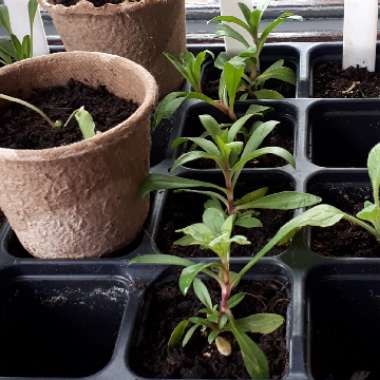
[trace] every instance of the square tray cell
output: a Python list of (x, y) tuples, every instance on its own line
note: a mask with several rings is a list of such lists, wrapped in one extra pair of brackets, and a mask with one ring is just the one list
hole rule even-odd
[[(372, 201), (372, 192), (368, 174), (364, 172), (360, 173), (350, 171), (346, 172), (320, 173), (311, 177), (307, 184), (307, 192), (320, 196), (323, 203), (332, 205), (354, 216), (363, 208), (365, 201)], [(342, 221), (331, 227), (327, 228), (320, 228), (314, 227), (309, 230), (309, 244), (312, 250), (321, 255), (329, 257), (367, 257), (376, 258), (380, 257), (380, 246), (376, 239), (364, 229), (356, 225), (351, 224), (346, 221)]]
[[(231, 356), (225, 357), (217, 353), (215, 349), (207, 344), (207, 340), (196, 332), (185, 349), (174, 349), (168, 354), (167, 343), (173, 329), (177, 323), (196, 314), (202, 306), (191, 289), (186, 297), (181, 294), (178, 288), (178, 276), (181, 270), (169, 270), (162, 273), (156, 281), (150, 283), (140, 303), (137, 312), (130, 345), (127, 354), (127, 365), (135, 373), (144, 378), (173, 378), (177, 379), (186, 378), (196, 379), (213, 378), (223, 379), (230, 378), (248, 379), (239, 351), (235, 346)], [(288, 358), (289, 342), (292, 320), (289, 303), (292, 303), (292, 284), (286, 269), (280, 265), (261, 262), (250, 272), (239, 286), (239, 291), (243, 290), (248, 293), (246, 298), (233, 311), (236, 318), (260, 312), (269, 312), (281, 314), (287, 319), (287, 323), (270, 335), (256, 335), (251, 336), (266, 352), (269, 357), (271, 375), (276, 379), (284, 379), (288, 371), (287, 364)], [(213, 302), (217, 304), (219, 297), (219, 290), (214, 281), (209, 281), (208, 285)], [(237, 271), (242, 267), (234, 266), (232, 270)], [(137, 378), (133, 373), (130, 378)]]
[(314, 380), (378, 380), (380, 376), (380, 348), (378, 343), (380, 339), (380, 274), (379, 265), (359, 265), (335, 266), (336, 265), (320, 267), (312, 271), (307, 280), (307, 302), (308, 308), (306, 325), (308, 329), (308, 346), (309, 368)]
[[(183, 235), (175, 232), (176, 230), (201, 221), (204, 208), (204, 203), (209, 199), (204, 195), (181, 192), (168, 192), (163, 202), (160, 214), (160, 218), (157, 222), (157, 228), (154, 233), (154, 239), (158, 247), (162, 253), (182, 256), (187, 257), (214, 257), (215, 255), (210, 251), (201, 250), (198, 246), (180, 247), (172, 244)], [(260, 249), (277, 231), (282, 225), (292, 218), (294, 211), (258, 210), (260, 213), (259, 217), (265, 227), (247, 229), (240, 227), (235, 228), (235, 234), (244, 234), (251, 241), (251, 245), (241, 246), (236, 245), (232, 250), (232, 257), (246, 256), (250, 257)], [(263, 187), (269, 187), (269, 193), (291, 190), (295, 188), (294, 180), (287, 174), (282, 173), (244, 172), (239, 179), (239, 185), (236, 190), (236, 196), (240, 197), (247, 193)], [(200, 172), (186, 175), (186, 177), (210, 182), (222, 185), (222, 173), (212, 173)], [(277, 247), (270, 254), (277, 255), (286, 250), (286, 247)]]
[[(337, 64), (342, 65), (343, 47), (342, 43), (326, 43), (324, 44), (318, 44), (310, 49), (307, 58), (307, 62), (309, 73), (309, 77), (307, 93), (309, 97), (316, 97), (314, 89), (315, 71), (318, 66), (325, 63)], [(380, 43), (377, 46), (377, 52), (376, 73), (380, 73)], [(350, 86), (348, 83), (348, 89)]]
[(0, 321), (1, 325), (0, 334), (1, 345), (0, 350), (0, 376), (19, 377), (55, 377), (74, 378), (92, 375), (105, 367), (111, 360), (128, 297), (127, 284), (111, 277), (79, 276), (18, 276), (5, 282), (3, 273), (0, 295)]
[[(270, 146), (278, 146), (286, 149), (292, 153), (295, 152), (295, 138), (297, 119), (297, 112), (294, 106), (287, 103), (270, 101), (262, 104), (273, 108), (262, 118), (258, 119), (256, 118), (251, 120), (277, 120), (281, 122), (264, 141), (261, 147)], [(181, 136), (186, 137), (196, 137), (201, 135), (205, 131), (198, 117), (205, 114), (211, 115), (220, 123), (231, 122), (221, 112), (210, 106), (204, 103), (197, 103), (189, 106), (186, 110), (181, 127)], [(248, 163), (246, 167), (259, 168), (281, 167), (287, 164), (283, 159), (270, 155), (259, 158), (255, 163)], [(210, 169), (215, 168), (215, 164), (202, 160), (189, 163), (185, 165), (190, 168), (203, 169)], [(239, 102), (235, 108), (238, 115), (242, 115), (252, 102)], [(177, 157), (184, 152), (184, 148), (180, 147), (176, 153)]]
[(377, 101), (369, 101), (365, 102), (354, 100), (348, 100), (346, 101), (321, 101), (313, 104), (308, 111), (308, 158), (315, 164), (323, 167), (358, 168), (366, 168), (368, 155), (373, 146), (377, 144), (380, 140), (380, 103)]

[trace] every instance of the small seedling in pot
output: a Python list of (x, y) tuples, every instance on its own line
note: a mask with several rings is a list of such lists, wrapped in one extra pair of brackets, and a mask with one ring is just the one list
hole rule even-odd
[(5, 5), (0, 5), (0, 28), (3, 29), (8, 36), (8, 38), (4, 40), (0, 40), (0, 63), (4, 64), (10, 64), (17, 61), (33, 57), (33, 27), (38, 7), (38, 3), (37, 0), (29, 0), (28, 4), (28, 8), (30, 28), (30, 35), (25, 35), (21, 42), (13, 32), (11, 25), (8, 9)]
[[(236, 215), (235, 224), (246, 228), (263, 227), (258, 217), (257, 209), (291, 210), (314, 205), (320, 202), (320, 198), (310, 194), (293, 191), (286, 191), (267, 195), (268, 188), (264, 187), (248, 193), (240, 198), (236, 198), (235, 191), (242, 171), (248, 162), (269, 154), (277, 156), (283, 159), (291, 165), (295, 166), (294, 157), (285, 149), (278, 147), (266, 147), (260, 148), (261, 144), (280, 122), (276, 121), (256, 121), (248, 131), (246, 124), (255, 116), (260, 116), (269, 108), (261, 105), (252, 105), (249, 113), (227, 127), (219, 124), (212, 116), (206, 115), (200, 116), (200, 121), (206, 132), (202, 137), (181, 137), (175, 140), (173, 144), (174, 148), (189, 142), (196, 147), (182, 154), (173, 164), (172, 172), (180, 166), (195, 160), (202, 159), (212, 160), (218, 169), (222, 171), (224, 179), (224, 187), (213, 183), (169, 175), (151, 174), (145, 181), (141, 189), (142, 194), (146, 196), (149, 192), (161, 189), (176, 189), (182, 191), (204, 194), (219, 204), (220, 208), (224, 207), (229, 215)], [(243, 142), (240, 135), (244, 131), (249, 135)]]
[(5, 101), (21, 105), (40, 115), (52, 128), (65, 128), (70, 122), (74, 117), (77, 122), (83, 137), (83, 139), (88, 139), (92, 137), (96, 134), (94, 121), (90, 113), (83, 107), (73, 111), (66, 121), (58, 120), (54, 121), (49, 118), (42, 110), (35, 106), (21, 99), (9, 96), (4, 94), (0, 94), (0, 99)]
[(233, 121), (237, 120), (237, 116), (235, 112), (235, 104), (241, 85), (244, 74), (244, 62), (238, 63), (225, 62), (221, 74), (219, 84), (219, 94), (218, 99), (214, 99), (208, 96), (203, 93), (201, 80), (202, 70), (202, 66), (208, 54), (214, 58), (213, 52), (207, 51), (200, 52), (197, 56), (190, 52), (185, 52), (178, 58), (172, 55), (168, 54), (166, 56), (189, 83), (192, 87), (192, 90), (188, 92), (184, 91), (170, 93), (159, 104), (154, 115), (153, 128), (159, 124), (161, 120), (171, 117), (178, 108), (182, 105), (185, 100), (191, 99), (195, 99), (203, 101), (225, 114)]
[[(148, 255), (138, 257), (132, 260), (129, 264), (155, 264), (176, 265), (184, 267), (179, 278), (179, 288), (185, 297), (192, 287), (196, 296), (203, 306), (197, 314), (180, 322), (173, 331), (168, 341), (168, 349), (178, 346), (185, 347), (197, 330), (207, 339), (210, 345), (214, 344), (221, 355), (230, 356), (233, 349), (233, 340), (237, 341), (248, 373), (252, 379), (269, 378), (269, 368), (267, 359), (264, 353), (251, 337), (249, 333), (270, 334), (283, 325), (284, 319), (281, 315), (270, 313), (259, 313), (236, 319), (233, 312), (234, 308), (245, 300), (246, 293), (235, 291), (240, 282), (239, 275), (230, 269), (230, 253), (232, 244), (247, 245), (251, 244), (243, 235), (233, 235), (233, 231), (236, 215), (226, 215), (222, 210), (212, 207), (206, 207), (203, 216), (203, 222), (189, 226), (177, 231), (184, 233), (183, 237), (175, 243), (179, 245), (198, 245), (203, 249), (209, 249), (217, 255), (217, 261), (210, 263), (196, 263), (179, 257), (167, 255)], [(220, 303), (215, 303), (212, 299), (208, 288), (204, 280), (205, 276), (216, 281), (220, 290)], [(256, 257), (252, 261), (256, 262), (260, 259)]]
[[(279, 80), (295, 86), (296, 80), (296, 75), (292, 69), (284, 66), (284, 60), (280, 59), (263, 71), (261, 65), (261, 54), (265, 44), (271, 32), (288, 19), (299, 20), (303, 17), (295, 15), (291, 12), (284, 12), (260, 32), (260, 25), (264, 14), (269, 4), (270, 0), (259, 0), (256, 6), (251, 10), (248, 6), (243, 3), (239, 3), (239, 7), (243, 16), (243, 19), (233, 16), (218, 16), (209, 21), (219, 23), (216, 35), (231, 38), (239, 42), (244, 46), (244, 50), (237, 56), (230, 58), (224, 52), (219, 55), (215, 62), (215, 67), (222, 69), (227, 61), (235, 65), (244, 65), (245, 71), (240, 89), (242, 98), (253, 97), (260, 99), (263, 98), (278, 99), (284, 97), (277, 91), (265, 88), (267, 81), (273, 79)], [(243, 30), (250, 36), (249, 40), (238, 30)]]

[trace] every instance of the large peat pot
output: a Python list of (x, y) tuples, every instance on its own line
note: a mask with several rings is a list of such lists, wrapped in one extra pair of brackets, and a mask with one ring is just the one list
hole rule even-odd
[(171, 63), (166, 59), (163, 53), (167, 52), (177, 55), (186, 50), (186, 31), (185, 0), (144, 0), (137, 2), (125, 1), (119, 4), (108, 3), (97, 8), (90, 1), (82, 0), (72, 6), (65, 6), (54, 0), (39, 0), (42, 7), (48, 11), (61, 38), (67, 51), (94, 51), (114, 54), (131, 59), (148, 69), (156, 79), (160, 89), (161, 96), (179, 87), (183, 80)]
[[(137, 103), (138, 108), (130, 117), (113, 128), (90, 139), (54, 148), (33, 150), (0, 148), (0, 206), (22, 244), (32, 255), (42, 258), (79, 258), (98, 257), (125, 246), (134, 239), (141, 229), (148, 213), (149, 202), (140, 198), (137, 191), (149, 168), (150, 134), (150, 117), (157, 98), (157, 87), (153, 77), (140, 65), (123, 58), (101, 53), (74, 52), (56, 54), (23, 61), (0, 69), (0, 88), (3, 93), (26, 99), (33, 90), (65, 85), (72, 79), (92, 87), (105, 86), (109, 92), (120, 98)], [(4, 109), (10, 105), (2, 102), (0, 106)]]

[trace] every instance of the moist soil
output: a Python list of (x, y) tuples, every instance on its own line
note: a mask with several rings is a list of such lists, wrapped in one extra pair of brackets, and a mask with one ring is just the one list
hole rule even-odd
[[(35, 90), (26, 100), (46, 113), (53, 121), (58, 120), (65, 122), (73, 111), (83, 106), (92, 116), (95, 122), (97, 132), (104, 132), (112, 128), (129, 117), (134, 113), (138, 106), (134, 102), (121, 99), (112, 94), (103, 86), (93, 88), (72, 79), (67, 85)], [(0, 147), (16, 149), (43, 149), (56, 147), (73, 143), (84, 139), (74, 117), (65, 128), (53, 128), (36, 113), (23, 106), (9, 103), (5, 111), (0, 114)]]
[[(185, 298), (178, 289), (178, 283), (175, 279), (154, 285), (148, 292), (141, 315), (145, 317), (140, 326), (134, 329), (137, 333), (131, 352), (131, 363), (135, 371), (143, 377), (166, 378), (185, 378), (200, 379), (204, 378), (231, 379), (249, 379), (236, 343), (234, 341), (232, 355), (228, 357), (223, 356), (218, 353), (214, 345), (209, 345), (205, 336), (198, 330), (185, 348), (174, 348), (168, 352), (167, 347), (168, 338), (175, 327), (180, 321), (196, 315), (202, 306), (191, 291)], [(288, 285), (281, 278), (272, 280), (245, 282), (240, 285), (236, 291), (244, 291), (248, 294), (242, 303), (233, 309), (236, 319), (256, 313), (277, 313), (286, 317), (289, 302)], [(288, 365), (288, 354), (286, 344), (286, 323), (272, 334), (266, 335), (252, 334), (252, 338), (257, 342), (268, 357), (271, 379), (280, 379), (287, 373)], [(208, 285), (213, 302), (219, 302), (219, 291), (212, 281)], [(226, 336), (232, 340), (232, 336)]]
[[(90, 2), (96, 7), (104, 6), (106, 4), (119, 4), (125, 1), (130, 2), (137, 2), (140, 0), (92, 0), (88, 0), (86, 1)], [(56, 5), (60, 4), (68, 7), (71, 6), (76, 5), (80, 0), (51, 0), (52, 3)]]
[[(166, 200), (156, 240), (156, 243), (161, 252), (184, 257), (216, 257), (212, 251), (199, 249), (199, 246), (178, 246), (173, 243), (184, 235), (174, 232), (179, 229), (201, 221), (206, 197), (196, 194), (170, 192)], [(234, 234), (242, 234), (246, 236), (251, 243), (250, 245), (232, 245), (231, 255), (236, 257), (239, 256), (250, 257), (257, 253), (275, 234), (280, 228), (284, 224), (291, 219), (294, 211), (261, 210), (259, 217), (263, 224), (263, 228), (249, 228), (235, 227)], [(273, 256), (278, 255), (285, 250), (287, 246), (275, 247), (267, 256)], [(270, 187), (270, 192), (289, 190), (289, 187), (282, 186), (281, 188)], [(260, 186), (254, 187), (250, 186), (245, 192), (252, 191)]]
[(345, 70), (342, 70), (341, 64), (336, 62), (329, 62), (318, 65), (314, 70), (314, 97), (319, 98), (361, 98), (380, 97), (380, 73), (376, 72), (372, 73), (365, 68), (351, 67)]
[[(380, 257), (380, 245), (374, 237), (362, 228), (361, 228), (346, 221), (342, 221), (332, 227), (328, 228), (312, 228), (311, 239), (311, 246), (312, 250), (324, 256), (337, 257), (364, 257), (371, 258)], [(311, 193), (322, 197), (323, 203), (327, 203), (353, 215), (362, 210), (365, 201), (371, 200), (371, 190), (369, 186), (349, 185), (342, 186), (325, 184), (323, 185), (316, 185), (310, 189)]]
[[(220, 77), (221, 71), (213, 66), (212, 64), (208, 64), (204, 70), (202, 81), (202, 89), (204, 93), (214, 99), (218, 98), (219, 79)], [(278, 80), (270, 80), (266, 82), (266, 89), (269, 89), (277, 91), (284, 96), (284, 98), (295, 98), (295, 86)]]

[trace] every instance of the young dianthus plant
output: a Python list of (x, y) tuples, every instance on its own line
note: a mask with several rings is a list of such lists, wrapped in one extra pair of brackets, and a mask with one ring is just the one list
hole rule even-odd
[(39, 115), (53, 128), (65, 128), (70, 122), (74, 117), (77, 122), (83, 137), (83, 139), (88, 139), (95, 136), (96, 132), (95, 127), (95, 123), (90, 113), (83, 107), (73, 111), (66, 121), (58, 120), (54, 121), (49, 118), (42, 110), (35, 106), (21, 99), (9, 96), (4, 94), (0, 94), (0, 100), (2, 100), (20, 105), (31, 110)]
[(28, 7), (30, 30), (30, 35), (25, 35), (22, 40), (19, 40), (12, 30), (8, 9), (5, 5), (0, 5), (0, 28), (8, 35), (8, 39), (0, 40), (0, 64), (10, 64), (17, 61), (33, 57), (33, 27), (36, 14), (38, 8), (38, 4), (37, 0), (29, 0)]
[(271, 0), (259, 0), (254, 8), (251, 9), (243, 3), (239, 3), (239, 7), (242, 14), (243, 18), (239, 18), (234, 16), (218, 16), (210, 21), (219, 24), (215, 35), (231, 38), (239, 42), (243, 45), (244, 49), (239, 55), (231, 58), (224, 52), (219, 55), (215, 62), (215, 66), (222, 69), (227, 62), (244, 65), (245, 70), (240, 89), (243, 98), (249, 97), (278, 99), (284, 97), (277, 91), (265, 88), (267, 81), (271, 79), (276, 79), (290, 84), (295, 85), (296, 81), (296, 76), (294, 72), (291, 68), (284, 66), (284, 60), (280, 59), (263, 71), (261, 65), (261, 54), (265, 44), (269, 36), (276, 28), (287, 20), (302, 20), (302, 17), (287, 11), (283, 13), (260, 32), (260, 27), (263, 16)]
[(244, 74), (244, 62), (225, 62), (221, 74), (219, 84), (218, 99), (214, 99), (204, 94), (202, 87), (202, 66), (206, 59), (207, 55), (214, 57), (212, 52), (206, 50), (201, 52), (196, 56), (192, 53), (188, 51), (181, 54), (179, 58), (167, 53), (167, 57), (191, 86), (193, 90), (187, 91), (174, 92), (169, 94), (159, 103), (154, 116), (153, 127), (157, 126), (161, 120), (171, 117), (184, 101), (190, 99), (195, 99), (203, 101), (225, 114), (234, 122), (237, 118), (235, 111), (235, 104), (241, 85)]
[(212, 183), (172, 175), (152, 174), (145, 180), (140, 192), (145, 195), (152, 191), (163, 189), (178, 189), (176, 190), (203, 194), (217, 202), (225, 209), (228, 215), (236, 215), (234, 224), (241, 227), (252, 228), (263, 227), (257, 210), (263, 209), (290, 210), (311, 206), (319, 202), (320, 198), (310, 194), (293, 191), (285, 191), (268, 195), (268, 187), (259, 188), (239, 198), (236, 197), (236, 188), (242, 171), (248, 162), (269, 154), (280, 157), (294, 167), (295, 161), (291, 153), (280, 147), (260, 147), (265, 139), (280, 122), (272, 120), (264, 122), (255, 120), (250, 128), (246, 125), (255, 117), (260, 117), (269, 108), (261, 105), (252, 105), (248, 114), (239, 119), (234, 124), (220, 125), (211, 115), (200, 115), (200, 121), (206, 132), (200, 137), (180, 137), (174, 141), (173, 146), (177, 147), (186, 143), (193, 144), (190, 151), (185, 152), (175, 161), (171, 170), (174, 171), (180, 166), (199, 159), (207, 159), (213, 161), (218, 169), (223, 173), (224, 182), (223, 186)]

